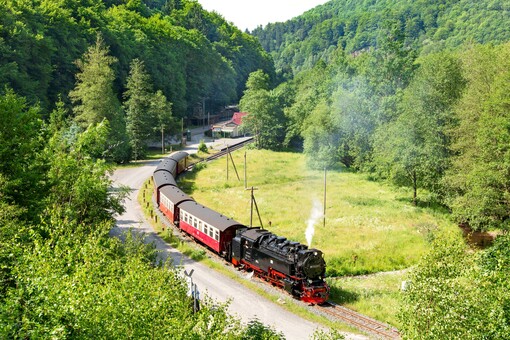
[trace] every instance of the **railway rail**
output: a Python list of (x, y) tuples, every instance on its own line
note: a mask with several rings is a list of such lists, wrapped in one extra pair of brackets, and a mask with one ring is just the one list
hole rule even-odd
[(324, 313), (336, 319), (339, 319), (361, 330), (374, 335), (379, 338), (388, 339), (400, 339), (401, 337), (398, 330), (387, 324), (375, 320), (342, 306), (330, 302), (326, 302), (320, 306), (316, 306), (319, 312)]
[(191, 170), (197, 164), (205, 162), (208, 162), (221, 157), (225, 155), (230, 152), (234, 151), (243, 147), (244, 146), (253, 142), (253, 137), (227, 147), (222, 148), (219, 152), (218, 152), (208, 157), (198, 161), (188, 166), (186, 170), (188, 171)]

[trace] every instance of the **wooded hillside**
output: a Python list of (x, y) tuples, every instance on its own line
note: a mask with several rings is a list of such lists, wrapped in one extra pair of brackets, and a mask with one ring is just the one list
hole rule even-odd
[(235, 102), (240, 96), (249, 73), (258, 69), (273, 73), (273, 63), (254, 38), (229, 24), (217, 14), (204, 11), (197, 2), (185, 0), (157, 1), (91, 0), (58, 0), (26, 1), (8, 0), (0, 2), (0, 88), (7, 86), (33, 103), (39, 102), (46, 109), (52, 109), (60, 95), (66, 103), (67, 95), (74, 86), (78, 69), (75, 63), (96, 40), (96, 33), (101, 32), (106, 44), (117, 61), (113, 66), (115, 74), (115, 93), (121, 100), (132, 59), (139, 59), (143, 61), (153, 80), (155, 89), (160, 90), (173, 105), (173, 113), (180, 118), (192, 113), (193, 108), (205, 98), (209, 100), (207, 104), (215, 107)]
[(332, 58), (335, 50), (340, 47), (347, 53), (357, 54), (371, 48), (378, 48), (384, 38), (380, 31), (388, 26), (388, 22), (397, 22), (400, 30), (405, 37), (405, 46), (409, 47), (421, 54), (427, 54), (446, 49), (454, 49), (465, 43), (500, 43), (510, 39), (510, 4), (506, 2), (487, 0), (478, 1), (464, 0), (421, 0), (417, 1), (405, 0), (371, 0), (355, 1), (333, 0), (284, 23), (274, 23), (256, 29), (251, 33), (259, 38), (264, 48), (271, 53), (275, 60), (276, 67), (280, 72), (297, 71), (310, 68), (319, 60), (328, 60)]

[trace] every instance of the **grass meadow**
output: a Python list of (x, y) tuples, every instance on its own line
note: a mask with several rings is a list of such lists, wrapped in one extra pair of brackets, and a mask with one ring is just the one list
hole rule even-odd
[[(411, 194), (377, 182), (367, 180), (366, 176), (343, 170), (327, 171), (325, 222), (321, 216), (315, 223), (311, 247), (323, 250), (328, 266), (328, 277), (356, 275), (403, 269), (413, 265), (426, 250), (430, 239), (438, 228), (455, 228), (443, 213), (430, 209), (411, 206)], [(247, 150), (247, 187), (257, 187), (254, 193), (264, 228), (295, 241), (307, 244), (305, 234), (314, 203), (321, 214), (323, 210), (324, 184), (324, 171), (315, 171), (307, 169), (305, 157), (298, 153), (278, 153), (261, 150)], [(199, 171), (187, 175), (181, 179), (181, 187), (197, 201), (244, 224), (250, 225), (250, 190), (244, 189), (244, 150), (232, 153), (241, 180), (237, 180), (231, 161), (229, 165), (229, 180), (226, 175), (227, 163), (225, 157), (209, 163)], [(252, 225), (260, 225), (255, 209)]]
[[(427, 250), (429, 242), (437, 230), (443, 228), (456, 228), (443, 211), (432, 208), (411, 206), (411, 192), (369, 180), (366, 175), (354, 173), (342, 168), (328, 171), (326, 177), (326, 204), (325, 225), (322, 216), (316, 219), (311, 247), (324, 251), (327, 267), (328, 282), (332, 285), (332, 300), (341, 303), (366, 314), (398, 326), (394, 317), (398, 309), (398, 293), (401, 281), (405, 279), (402, 273), (382, 275), (355, 276), (406, 269), (414, 265)], [(187, 174), (180, 179), (180, 187), (199, 202), (244, 224), (250, 225), (250, 190), (245, 190), (244, 177), (244, 157), (246, 152), (247, 188), (256, 187), (254, 194), (264, 227), (274, 233), (302, 243), (307, 244), (305, 233), (314, 207), (322, 215), (324, 191), (324, 171), (311, 170), (307, 167), (305, 156), (298, 153), (244, 149), (231, 153), (240, 179), (236, 175), (232, 162), (228, 162), (228, 181), (227, 176), (227, 161), (225, 157), (201, 166), (199, 170)], [(253, 226), (261, 225), (254, 208)]]

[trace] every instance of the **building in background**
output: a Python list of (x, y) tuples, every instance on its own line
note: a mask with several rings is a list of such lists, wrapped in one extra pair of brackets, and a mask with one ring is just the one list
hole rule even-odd
[(212, 126), (212, 132), (214, 138), (234, 138), (239, 137), (243, 135), (241, 129), (242, 119), (249, 113), (243, 112), (234, 112), (232, 119), (226, 122), (219, 123)]

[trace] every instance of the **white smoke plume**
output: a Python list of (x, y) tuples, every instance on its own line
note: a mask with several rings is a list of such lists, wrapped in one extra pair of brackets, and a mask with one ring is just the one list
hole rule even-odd
[(311, 246), (312, 239), (315, 232), (315, 227), (314, 227), (317, 222), (323, 215), (323, 208), (321, 203), (316, 199), (314, 199), (313, 202), (312, 210), (311, 211), (310, 216), (307, 222), (307, 227), (305, 232), (305, 236), (309, 247)]

